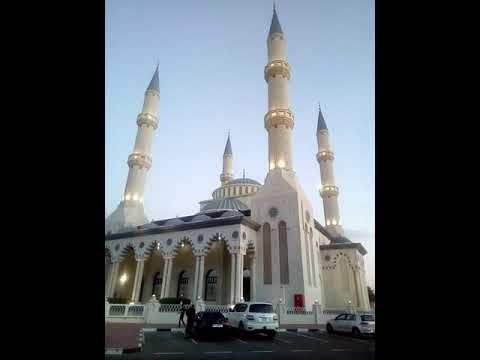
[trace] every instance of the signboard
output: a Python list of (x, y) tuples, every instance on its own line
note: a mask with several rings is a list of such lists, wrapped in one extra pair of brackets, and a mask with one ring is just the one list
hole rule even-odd
[(303, 294), (295, 294), (294, 297), (294, 306), (297, 307), (304, 307), (304, 301)]

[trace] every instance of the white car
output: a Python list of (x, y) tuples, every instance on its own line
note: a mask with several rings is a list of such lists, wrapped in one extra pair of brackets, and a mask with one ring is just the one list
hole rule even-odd
[(368, 335), (375, 336), (375, 314), (356, 314), (346, 313), (339, 315), (334, 319), (327, 322), (326, 328), (328, 333), (340, 332), (349, 333), (356, 337), (359, 337), (363, 335)]
[(265, 333), (270, 339), (274, 338), (279, 327), (278, 316), (274, 311), (272, 303), (256, 302), (237, 303), (232, 310), (228, 313), (228, 318), (231, 328), (236, 329), (240, 332), (241, 335), (257, 333)]

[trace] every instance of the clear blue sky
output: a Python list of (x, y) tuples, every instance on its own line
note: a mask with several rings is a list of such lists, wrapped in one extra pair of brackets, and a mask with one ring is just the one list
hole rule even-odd
[[(247, 176), (263, 183), (267, 169), (267, 134), (263, 126), (263, 117), (267, 108), (267, 87), (262, 75), (267, 59), (266, 39), (272, 15), (272, 0), (188, 0), (168, 1), (146, 0), (106, 0), (106, 15), (105, 101), (106, 107), (105, 212), (112, 213), (122, 197), (128, 171), (126, 160), (133, 147), (137, 129), (136, 118), (143, 103), (143, 96), (158, 60), (160, 68), (160, 123), (155, 135), (153, 150), (153, 166), (148, 175), (145, 196), (145, 209), (150, 220), (187, 215), (197, 212), (199, 201), (211, 198), (211, 192), (218, 186), (227, 131), (231, 131), (235, 175), (240, 178), (245, 167)], [(289, 84), (290, 106), (296, 118), (293, 134), (294, 168), (320, 222), (324, 224), (322, 203), (317, 190), (320, 182), (319, 167), (315, 158), (317, 150), (316, 140), (317, 104), (321, 102), (335, 155), (335, 173), (340, 192), (339, 202), (342, 221), (350, 240), (363, 243), (369, 253), (366, 258), (369, 284), (374, 285), (375, 231), (375, 182), (374, 165), (375, 105), (374, 40), (375, 24), (373, 0), (310, 0), (296, 1), (278, 0), (275, 4), (287, 42), (288, 60), (292, 68), (292, 79)]]

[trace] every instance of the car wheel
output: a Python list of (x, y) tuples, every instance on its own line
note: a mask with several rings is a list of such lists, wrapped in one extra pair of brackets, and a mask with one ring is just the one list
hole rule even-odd
[(352, 330), (352, 335), (357, 338), (361, 336), (361, 334), (358, 328), (354, 327)]
[(326, 328), (328, 333), (331, 334), (335, 333), (334, 332), (333, 327), (332, 328), (331, 324), (327, 324)]

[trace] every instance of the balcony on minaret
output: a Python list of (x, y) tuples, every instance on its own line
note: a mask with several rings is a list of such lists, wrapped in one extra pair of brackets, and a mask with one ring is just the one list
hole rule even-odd
[(148, 155), (137, 153), (132, 153), (128, 158), (128, 164), (130, 167), (137, 166), (141, 168), (143, 168), (150, 169), (150, 168), (152, 164), (152, 159)]
[(137, 124), (140, 128), (143, 125), (150, 126), (155, 130), (157, 129), (158, 125), (158, 118), (152, 114), (143, 112), (137, 116)]
[(328, 150), (323, 150), (317, 153), (317, 161), (319, 162), (321, 161), (334, 160), (334, 156), (333, 152), (332, 152)]
[(268, 82), (269, 77), (275, 77), (278, 75), (282, 76), (287, 79), (290, 80), (291, 76), (291, 70), (289, 65), (286, 61), (280, 60), (274, 60), (266, 65), (264, 69), (264, 74), (265, 80)]
[(293, 129), (294, 125), (294, 116), (292, 112), (288, 109), (274, 109), (276, 110), (271, 110), (265, 115), (264, 120), (264, 125), (267, 130), (273, 127), (276, 128), (279, 126), (284, 126), (287, 128)]
[(337, 196), (339, 192), (339, 188), (337, 186), (333, 185), (323, 185), (320, 189), (319, 191), (320, 195), (322, 198), (326, 196), (326, 197)]

